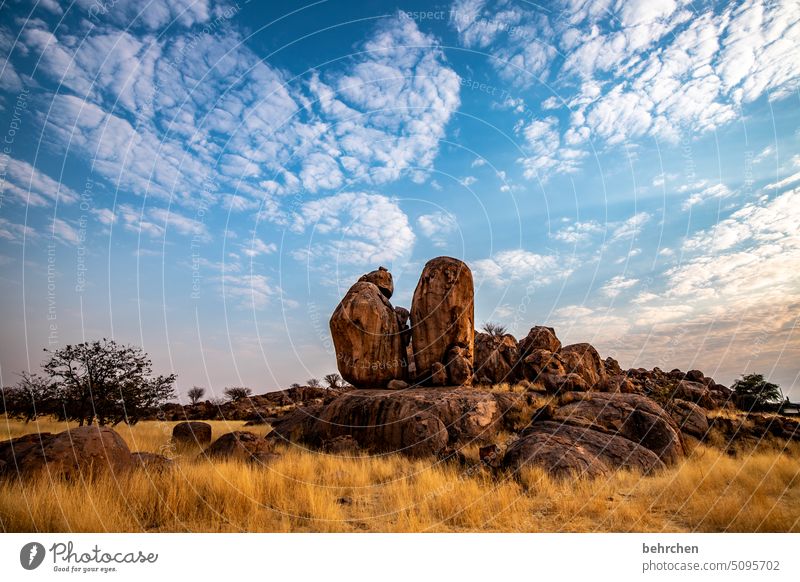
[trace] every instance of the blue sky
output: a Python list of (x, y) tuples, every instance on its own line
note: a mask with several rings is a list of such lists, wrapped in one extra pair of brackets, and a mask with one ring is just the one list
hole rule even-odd
[(519, 336), (534, 324), (553, 325), (564, 342), (588, 341), (627, 367), (699, 368), (726, 384), (743, 372), (760, 371), (798, 397), (800, 285), (800, 118), (800, 7), (794, 2), (691, 3), (673, 0), (613, 2), (374, 2), (260, 3), (254, 2), (49, 0), (1, 5), (0, 131), (3, 141), (0, 205), (0, 382), (13, 384), (19, 371), (38, 367), (45, 349), (104, 336), (144, 346), (160, 372), (177, 372), (182, 394), (195, 383), (218, 393), (227, 385), (245, 384), (262, 393), (335, 370), (327, 319), (341, 296), (361, 273), (385, 265), (395, 276), (394, 304), (408, 307), (421, 268), (429, 258), (445, 254), (465, 259), (476, 276), (476, 322), (501, 321)]

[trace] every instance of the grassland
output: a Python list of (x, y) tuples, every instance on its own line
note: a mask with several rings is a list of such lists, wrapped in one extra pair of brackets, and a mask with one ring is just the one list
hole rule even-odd
[[(732, 457), (708, 446), (694, 445), (685, 461), (655, 476), (645, 477), (623, 471), (603, 480), (555, 481), (537, 469), (518, 474), (494, 474), (477, 464), (468, 467), (431, 460), (411, 460), (399, 455), (367, 456), (336, 456), (291, 446), (278, 446), (282, 457), (265, 468), (236, 462), (211, 462), (196, 459), (195, 451), (174, 451), (168, 446), (173, 423), (155, 421), (115, 427), (133, 450), (174, 455), (174, 468), (166, 472), (135, 471), (118, 480), (106, 475), (87, 482), (52, 481), (46, 477), (33, 481), (8, 480), (0, 484), (0, 530), (11, 532), (129, 532), (152, 531), (183, 532), (250, 531), (285, 532), (423, 532), (434, 531), (566, 532), (690, 531), (717, 532), (800, 532), (800, 448), (762, 448)], [(26, 424), (0, 417), (0, 441), (34, 431), (59, 432), (68, 426), (51, 421)], [(243, 427), (241, 422), (212, 422), (214, 437)], [(263, 435), (267, 427), (247, 428)]]

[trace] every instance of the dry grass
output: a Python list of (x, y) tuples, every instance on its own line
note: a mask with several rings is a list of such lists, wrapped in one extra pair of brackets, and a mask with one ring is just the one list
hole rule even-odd
[[(89, 482), (52, 482), (45, 477), (29, 483), (7, 482), (0, 484), (0, 531), (73, 531), (280, 531), (346, 532), (493, 531), (515, 532), (560, 531), (592, 532), (597, 531), (800, 531), (800, 448), (759, 450), (734, 458), (698, 444), (683, 463), (651, 478), (620, 471), (607, 480), (557, 482), (538, 470), (527, 470), (521, 475), (493, 474), (476, 465), (469, 468), (427, 460), (413, 461), (398, 455), (345, 457), (282, 446), (283, 457), (265, 468), (235, 462), (198, 462), (189, 451), (177, 456), (173, 471), (164, 473), (133, 472), (118, 482), (108, 475)], [(133, 450), (166, 451), (173, 423), (146, 422), (132, 427), (116, 427)], [(0, 418), (0, 440), (38, 430), (54, 432), (65, 429), (63, 424), (48, 422), (25, 425)], [(241, 422), (211, 422), (215, 436), (243, 427)], [(268, 427), (251, 427), (253, 431), (263, 434)]]

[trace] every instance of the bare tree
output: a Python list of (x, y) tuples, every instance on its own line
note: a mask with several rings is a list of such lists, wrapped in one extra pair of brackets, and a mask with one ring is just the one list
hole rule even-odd
[(316, 388), (321, 387), (321, 385), (320, 381), (316, 378), (310, 378), (307, 382), (307, 386)]
[(224, 394), (232, 401), (236, 401), (241, 399), (246, 398), (252, 395), (252, 390), (247, 387), (229, 387), (224, 390)]
[(202, 398), (205, 394), (205, 389), (199, 386), (195, 386), (189, 390), (187, 394), (189, 398), (192, 405), (196, 405)]
[(344, 382), (341, 376), (337, 373), (332, 373), (324, 376), (324, 380), (328, 388), (332, 390), (338, 390), (344, 387)]

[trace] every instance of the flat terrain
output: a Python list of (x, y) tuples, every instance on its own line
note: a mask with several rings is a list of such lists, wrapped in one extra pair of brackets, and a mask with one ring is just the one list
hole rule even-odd
[[(693, 532), (800, 532), (800, 447), (758, 449), (733, 457), (707, 445), (694, 445), (685, 461), (651, 478), (621, 471), (603, 480), (555, 481), (539, 470), (494, 474), (475, 463), (467, 467), (433, 460), (410, 460), (400, 455), (348, 456), (324, 454), (286, 445), (277, 447), (282, 457), (266, 467), (235, 462), (213, 462), (195, 459), (197, 451), (174, 451), (169, 444), (173, 422), (153, 421), (115, 427), (133, 451), (150, 451), (174, 458), (174, 468), (160, 473), (139, 470), (117, 480), (107, 475), (88, 482), (53, 481), (45, 474), (36, 481), (0, 483), (0, 530), (10, 532), (31, 531), (54, 532), (215, 532), (219, 531), (386, 532), (460, 531), (531, 532)], [(41, 420), (27, 424), (0, 416), (0, 441), (33, 432), (60, 432), (70, 425)], [(214, 437), (243, 427), (243, 422), (212, 421)], [(268, 427), (246, 427), (259, 435), (266, 434)], [(475, 460), (478, 450), (466, 450), (467, 456)]]

